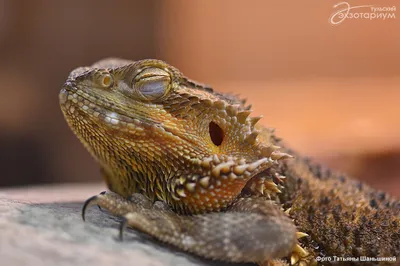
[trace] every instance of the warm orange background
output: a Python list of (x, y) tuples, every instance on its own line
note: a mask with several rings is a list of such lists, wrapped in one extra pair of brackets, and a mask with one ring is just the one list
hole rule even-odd
[[(277, 128), (277, 133), (296, 149), (338, 169), (345, 170), (377, 187), (400, 196), (400, 48), (400, 11), (395, 11), (396, 18), (384, 20), (348, 19), (336, 26), (329, 25), (328, 19), (334, 11), (333, 5), (341, 1), (326, 0), (322, 1), (177, 1), (14, 1), (0, 0), (0, 75), (2, 95), (0, 99), (0, 164), (2, 175), (0, 185), (6, 186), (48, 182), (87, 181), (100, 180), (97, 166), (66, 126), (58, 106), (58, 92), (70, 70), (77, 66), (90, 64), (103, 57), (116, 56), (131, 59), (160, 58), (176, 66), (189, 77), (212, 85), (216, 90), (241, 94), (253, 104), (255, 115), (264, 114), (263, 124)], [(372, 5), (384, 7), (400, 5), (398, 1), (365, 0), (350, 2), (351, 6)], [(368, 8), (354, 10), (369, 12)]]

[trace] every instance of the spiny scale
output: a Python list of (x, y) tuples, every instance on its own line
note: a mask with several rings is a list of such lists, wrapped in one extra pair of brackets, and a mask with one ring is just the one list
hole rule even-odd
[(250, 110), (243, 110), (245, 111), (240, 111), (237, 115), (237, 119), (239, 123), (244, 124), (247, 122), (247, 119), (249, 115), (250, 115), (252, 111)]
[(257, 117), (251, 117), (250, 120), (251, 126), (254, 127), (255, 125), (263, 116), (259, 116)]
[(246, 136), (245, 141), (249, 144), (254, 144), (256, 141), (256, 139), (259, 134), (259, 132), (257, 131), (253, 131), (253, 132)]

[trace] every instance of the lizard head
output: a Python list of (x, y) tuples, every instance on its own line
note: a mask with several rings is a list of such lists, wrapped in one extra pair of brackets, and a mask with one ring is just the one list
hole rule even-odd
[(235, 97), (214, 92), (211, 88), (197, 83), (186, 78), (175, 68), (162, 61), (156, 60), (129, 61), (116, 59), (109, 59), (98, 62), (91, 67), (81, 68), (72, 71), (60, 93), (61, 108), (69, 125), (86, 147), (103, 167), (109, 188), (122, 195), (127, 196), (134, 192), (140, 192), (153, 199), (164, 200), (180, 211), (193, 213), (217, 210), (227, 207), (242, 191), (253, 177), (272, 166), (287, 155), (279, 152), (270, 140), (272, 133), (265, 131), (261, 134), (256, 124), (260, 117), (250, 117), (251, 109)]

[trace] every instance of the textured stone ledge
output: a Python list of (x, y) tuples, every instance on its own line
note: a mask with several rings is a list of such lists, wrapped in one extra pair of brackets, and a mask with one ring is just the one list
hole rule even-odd
[(124, 233), (125, 239), (122, 243), (117, 239), (119, 222), (117, 218), (111, 216), (95, 207), (91, 207), (87, 213), (87, 222), (83, 222), (81, 218), (81, 208), (84, 200), (105, 189), (100, 185), (77, 185), (46, 186), (5, 190), (0, 190), (0, 251), (1, 265), (15, 266), (24, 265), (62, 266), (66, 265), (105, 265), (143, 265), (147, 266), (176, 265), (246, 265), (244, 264), (231, 264), (201, 259), (177, 250), (154, 240), (145, 235), (129, 229)]

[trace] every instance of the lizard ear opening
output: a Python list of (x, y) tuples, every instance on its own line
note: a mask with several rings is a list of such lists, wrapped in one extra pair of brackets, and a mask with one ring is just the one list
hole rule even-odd
[(224, 133), (221, 127), (215, 123), (214, 122), (210, 122), (209, 127), (209, 131), (210, 137), (215, 146), (220, 146), (222, 142), (224, 137)]

